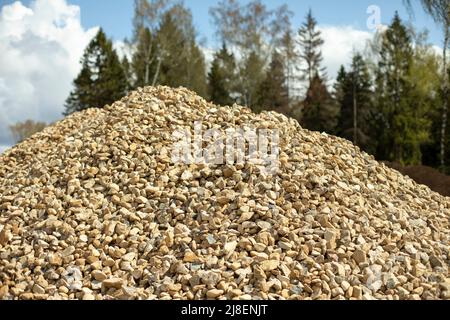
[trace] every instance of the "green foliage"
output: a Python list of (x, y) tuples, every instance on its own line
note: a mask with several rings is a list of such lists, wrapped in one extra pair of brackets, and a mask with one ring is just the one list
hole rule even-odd
[(135, 82), (133, 87), (141, 87), (153, 84), (153, 76), (155, 72), (156, 48), (157, 43), (151, 33), (150, 29), (144, 26), (137, 34), (137, 38), (136, 49), (133, 56), (132, 61), (132, 67), (135, 78)]
[(286, 114), (286, 116), (289, 112), (289, 94), (287, 86), (286, 77), (282, 57), (277, 51), (274, 51), (270, 65), (265, 78), (261, 84), (258, 96), (259, 100), (257, 104), (261, 110), (271, 110)]
[(330, 133), (334, 133), (338, 120), (339, 110), (331, 95), (328, 90), (324, 81), (317, 73), (312, 79), (311, 84), (307, 91), (306, 98), (303, 103), (303, 115), (301, 123), (306, 128), (310, 130)]
[(421, 151), (421, 145), (427, 142), (429, 138), (430, 121), (425, 117), (430, 107), (428, 94), (429, 90), (424, 89), (427, 84), (420, 78), (425, 76), (422, 71), (423, 65), (419, 52), (414, 50), (411, 35), (396, 14), (391, 25), (383, 36), (377, 75), (377, 86), (378, 110), (384, 120), (384, 128), (379, 147), (380, 156), (404, 164), (420, 164), (422, 156)]
[(261, 57), (255, 52), (251, 52), (245, 61), (245, 65), (240, 71), (240, 81), (237, 87), (240, 94), (238, 102), (246, 106), (248, 106), (254, 109), (254, 111), (258, 111), (257, 103), (259, 99), (258, 95), (259, 93), (259, 88), (265, 77), (265, 63), (262, 57)]
[(337, 131), (338, 135), (349, 140), (368, 151), (373, 151), (372, 146), (372, 142), (370, 138), (371, 133), (370, 120), (373, 110), (373, 94), (372, 87), (373, 85), (367, 64), (360, 54), (356, 54), (353, 58), (351, 68), (347, 73), (343, 67), (340, 69), (335, 87), (335, 98), (340, 110)]
[(321, 66), (323, 59), (320, 47), (325, 43), (321, 37), (321, 32), (317, 28), (317, 22), (310, 9), (305, 20), (298, 32), (299, 38), (299, 43), (301, 50), (300, 57), (306, 64), (306, 68), (302, 68), (302, 79), (307, 81), (308, 85), (311, 86), (311, 83), (316, 74), (325, 77), (324, 71)]
[(127, 86), (127, 79), (121, 63), (115, 51), (112, 47), (112, 42), (106, 36), (101, 29), (87, 47), (81, 60), (82, 68), (80, 73), (74, 81), (74, 89), (70, 94), (66, 102), (65, 109), (65, 115), (93, 107), (102, 107), (115, 101), (121, 98), (126, 94)]
[(219, 105), (232, 105), (235, 101), (233, 98), (233, 94), (236, 88), (237, 81), (236, 68), (236, 62), (233, 54), (229, 52), (225, 42), (220, 51), (216, 52), (208, 75), (208, 93), (210, 100)]

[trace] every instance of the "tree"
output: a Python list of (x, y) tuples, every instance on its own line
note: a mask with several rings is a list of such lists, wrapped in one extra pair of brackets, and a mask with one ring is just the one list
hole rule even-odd
[(311, 84), (307, 91), (306, 98), (303, 103), (304, 112), (302, 120), (302, 125), (309, 130), (323, 132), (334, 133), (337, 123), (339, 111), (329, 92), (323, 79), (317, 74), (312, 79)]
[(260, 88), (258, 107), (264, 110), (268, 109), (283, 113), (287, 115), (289, 112), (289, 92), (287, 86), (282, 56), (276, 51), (274, 51), (270, 65), (263, 82), (261, 83)]
[(293, 30), (289, 27), (285, 32), (285, 33), (281, 40), (280, 46), (281, 52), (284, 62), (284, 70), (286, 82), (288, 105), (289, 110), (291, 110), (293, 106), (295, 98), (295, 94), (296, 88), (295, 83), (297, 79), (295, 73), (298, 69), (296, 67), (299, 59), (299, 55), (297, 51), (296, 44), (293, 35)]
[(125, 75), (126, 83), (126, 93), (133, 89), (134, 78), (132, 70), (132, 66), (129, 61), (126, 55), (122, 58), (121, 64)]
[(259, 99), (258, 95), (259, 93), (259, 88), (265, 76), (265, 64), (263, 58), (259, 56), (256, 52), (251, 52), (245, 61), (245, 65), (243, 67), (240, 71), (240, 79), (245, 79), (244, 81), (240, 81), (238, 85), (238, 89), (241, 93), (239, 101), (243, 105), (251, 107), (254, 111), (258, 111), (257, 103)]
[(380, 138), (383, 142), (383, 149), (387, 151), (383, 156), (403, 164), (417, 164), (421, 162), (421, 156), (420, 147), (428, 138), (429, 123), (424, 119), (423, 114), (426, 107), (416, 96), (414, 83), (411, 79), (414, 61), (414, 54), (411, 36), (396, 12), (392, 23), (383, 35), (377, 74), (377, 91), (378, 109), (386, 123), (384, 133)]
[(235, 101), (233, 97), (233, 94), (236, 89), (236, 62), (234, 56), (228, 49), (225, 43), (223, 43), (221, 50), (215, 53), (213, 61), (211, 65), (210, 71), (208, 74), (208, 92), (210, 100), (219, 105), (232, 105)]
[(210, 12), (217, 28), (220, 39), (223, 42), (230, 48), (239, 52), (237, 62), (238, 75), (237, 94), (237, 101), (243, 105), (251, 106), (258, 101), (257, 92), (258, 87), (264, 79), (264, 70), (269, 63), (271, 54), (274, 48), (279, 46), (282, 37), (289, 26), (292, 13), (286, 5), (281, 6), (274, 10), (270, 10), (259, 0), (253, 0), (245, 4), (241, 4), (236, 0), (221, 0), (216, 7), (211, 8)]
[(156, 42), (153, 37), (149, 28), (143, 27), (138, 34), (137, 37), (136, 49), (133, 55), (132, 62), (132, 66), (136, 81), (135, 82), (134, 87), (142, 87), (148, 85), (154, 85), (154, 79), (156, 55)]
[(336, 99), (339, 105), (340, 113), (337, 131), (338, 135), (352, 141), (356, 145), (360, 145), (363, 149), (368, 150), (370, 130), (368, 120), (373, 108), (373, 98), (372, 83), (368, 67), (361, 54), (355, 54), (353, 58), (351, 68), (349, 72), (345, 71), (343, 66), (339, 72), (335, 89), (335, 93)]
[(41, 131), (47, 126), (46, 123), (42, 122), (36, 122), (32, 120), (27, 120), (24, 122), (19, 122), (14, 125), (11, 125), (10, 128), (11, 133), (16, 143), (19, 143), (25, 140), (35, 134)]
[(74, 89), (70, 94), (66, 102), (65, 109), (65, 115), (93, 107), (102, 107), (115, 101), (121, 98), (126, 94), (127, 86), (127, 79), (121, 63), (117, 54), (113, 48), (112, 43), (106, 36), (104, 32), (100, 29), (96, 36), (91, 41), (85, 51), (81, 60), (82, 70), (74, 81)]
[(163, 15), (161, 24), (157, 32), (156, 37), (158, 45), (158, 55), (155, 75), (157, 79), (156, 83), (174, 87), (183, 86), (196, 91), (199, 95), (206, 96), (207, 87), (206, 80), (206, 68), (203, 54), (196, 43), (195, 32), (192, 22), (192, 15), (190, 11), (185, 8), (180, 4), (173, 7)]
[(160, 66), (161, 58), (157, 51), (157, 43), (154, 36), (159, 28), (163, 14), (168, 11), (171, 3), (171, 0), (135, 0), (135, 9), (133, 21), (134, 30), (133, 45), (136, 48), (132, 59), (133, 69), (136, 80), (134, 87), (150, 85), (155, 85), (159, 75), (157, 71)]
[(302, 78), (307, 81), (308, 86), (311, 86), (312, 79), (317, 75), (324, 77), (324, 70), (320, 67), (323, 59), (321, 51), (321, 46), (325, 43), (321, 37), (321, 32), (317, 28), (317, 20), (313, 17), (311, 9), (309, 10), (305, 21), (299, 30), (299, 44), (301, 52), (300, 53), (300, 57), (307, 67), (301, 69), (302, 73)]
[[(446, 165), (446, 153), (448, 152), (446, 148), (447, 140), (448, 115), (449, 101), (448, 96), (450, 95), (449, 90), (450, 86), (447, 62), (448, 54), (447, 54), (450, 43), (450, 1), (446, 0), (421, 0), (422, 7), (424, 8), (425, 12), (431, 16), (437, 24), (443, 28), (444, 36), (442, 62), (442, 72), (443, 78), (441, 90), (443, 99), (442, 100), (443, 105), (442, 110), (441, 128), (440, 137), (440, 165), (443, 170)], [(411, 0), (406, 0), (408, 7), (412, 9)]]

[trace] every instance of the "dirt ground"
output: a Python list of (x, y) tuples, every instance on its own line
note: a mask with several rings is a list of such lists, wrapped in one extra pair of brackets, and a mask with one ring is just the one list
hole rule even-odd
[(412, 166), (404, 167), (398, 164), (392, 163), (385, 163), (390, 167), (415, 180), (416, 182), (427, 186), (434, 191), (446, 196), (450, 197), (450, 176), (441, 173), (437, 170), (430, 167), (424, 166)]

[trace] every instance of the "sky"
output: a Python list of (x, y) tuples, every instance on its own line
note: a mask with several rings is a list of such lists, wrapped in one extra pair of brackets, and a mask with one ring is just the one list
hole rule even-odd
[[(79, 60), (85, 47), (96, 32), (99, 26), (114, 40), (116, 48), (119, 48), (124, 39), (132, 35), (133, 0), (0, 0), (0, 151), (13, 143), (8, 127), (14, 123), (28, 119), (39, 121), (52, 122), (62, 118), (63, 105), (72, 87), (72, 82), (80, 70)], [(423, 13), (418, 0), (413, 0), (415, 14), (412, 18), (400, 0), (288, 0), (284, 1), (262, 0), (270, 9), (286, 3), (294, 13), (292, 25), (297, 30), (310, 7), (317, 20), (325, 42), (323, 49), (324, 62), (330, 77), (334, 77), (340, 65), (349, 63), (352, 51), (364, 49), (366, 42), (373, 37), (376, 24), (389, 25), (396, 9), (404, 20), (411, 21), (418, 30), (429, 29), (431, 42), (437, 47), (441, 46), (443, 37), (441, 30), (434, 24), (433, 20)], [(204, 40), (206, 58), (219, 43), (209, 13), (209, 8), (218, 4), (219, 0), (184, 0), (185, 5), (191, 9), (199, 38)]]

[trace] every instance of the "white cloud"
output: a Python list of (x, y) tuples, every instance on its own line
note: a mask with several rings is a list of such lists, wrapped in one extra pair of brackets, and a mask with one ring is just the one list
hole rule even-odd
[(329, 78), (334, 79), (336, 76), (341, 65), (348, 66), (351, 62), (353, 53), (359, 52), (361, 53), (365, 50), (369, 40), (373, 39), (374, 33), (368, 31), (358, 30), (351, 26), (321, 26), (320, 29), (324, 43), (322, 50), (325, 65)]
[(19, 1), (3, 6), (0, 12), (0, 51), (2, 55), (0, 62), (0, 144), (12, 144), (8, 126), (16, 122), (31, 119), (39, 121), (52, 122), (62, 117), (64, 102), (72, 88), (72, 81), (79, 71), (80, 67), (79, 61), (85, 47), (97, 31), (97, 27), (86, 30), (80, 24), (80, 10), (78, 6), (70, 5), (64, 0), (34, 0), (27, 8)]

